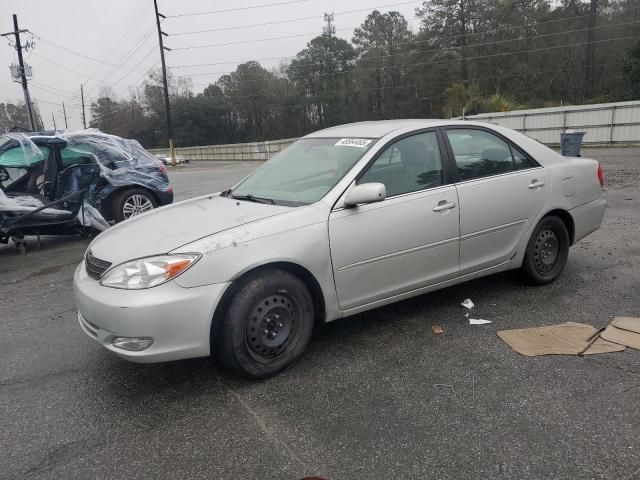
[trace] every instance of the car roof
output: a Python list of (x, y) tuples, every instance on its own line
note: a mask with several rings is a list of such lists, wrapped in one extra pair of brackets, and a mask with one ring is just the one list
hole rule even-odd
[(563, 157), (541, 143), (514, 130), (490, 123), (474, 121), (446, 119), (396, 119), (394, 120), (364, 121), (331, 127), (308, 134), (304, 138), (371, 138), (378, 139), (400, 129), (419, 129), (443, 126), (470, 127), (476, 126), (492, 130), (502, 135), (523, 149), (537, 161), (545, 166), (561, 163), (565, 161)]
[(309, 134), (304, 138), (331, 138), (350, 137), (379, 138), (391, 132), (405, 127), (426, 128), (442, 124), (445, 120), (429, 119), (398, 119), (396, 120), (366, 121), (335, 126), (321, 130)]

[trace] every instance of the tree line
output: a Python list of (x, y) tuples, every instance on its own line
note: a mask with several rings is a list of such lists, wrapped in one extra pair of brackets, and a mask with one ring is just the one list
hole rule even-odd
[[(429, 0), (415, 10), (420, 26), (414, 31), (401, 13), (372, 11), (354, 32), (350, 41), (331, 35), (317, 35), (289, 62), (271, 70), (256, 61), (248, 61), (209, 85), (201, 93), (194, 93), (190, 77), (170, 74), (169, 79), (174, 136), (178, 146), (217, 144), (296, 137), (327, 126), (356, 121), (398, 118), (440, 118), (494, 111), (640, 99), (640, 2), (633, 0)], [(147, 147), (166, 146), (166, 128), (161, 75), (156, 70), (150, 73), (140, 93), (122, 99), (105, 90), (91, 106), (91, 126), (116, 135), (138, 139)]]

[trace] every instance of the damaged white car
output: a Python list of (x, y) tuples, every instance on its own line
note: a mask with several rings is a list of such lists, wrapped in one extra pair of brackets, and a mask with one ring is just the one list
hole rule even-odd
[(80, 325), (88, 335), (120, 357), (139, 362), (156, 362), (213, 355), (230, 368), (254, 377), (265, 377), (281, 371), (300, 358), (310, 340), (314, 324), (337, 319), (485, 275), (518, 268), (529, 283), (545, 284), (556, 280), (566, 264), (570, 246), (600, 227), (605, 209), (602, 169), (595, 160), (563, 157), (538, 142), (506, 128), (479, 123), (443, 120), (399, 120), (350, 124), (315, 132), (294, 143), (229, 190), (178, 203), (124, 222), (101, 234), (92, 242), (75, 273), (74, 284)]

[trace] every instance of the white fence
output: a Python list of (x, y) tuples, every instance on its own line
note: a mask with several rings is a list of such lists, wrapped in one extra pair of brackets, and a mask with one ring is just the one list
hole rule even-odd
[(560, 134), (569, 130), (587, 132), (582, 143), (589, 144), (623, 144), (640, 143), (640, 101), (614, 103), (577, 106), (568, 106), (481, 114), (466, 116), (467, 120), (486, 122), (499, 125), (513, 129), (525, 134), (545, 144), (557, 146), (560, 142)]

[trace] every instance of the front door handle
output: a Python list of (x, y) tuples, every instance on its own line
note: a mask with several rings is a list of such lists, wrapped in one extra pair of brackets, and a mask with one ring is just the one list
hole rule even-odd
[(542, 187), (546, 184), (545, 183), (544, 181), (538, 181), (537, 179), (533, 179), (531, 184), (528, 185), (529, 190), (530, 189), (534, 189)]
[(433, 209), (434, 212), (439, 212), (455, 208), (456, 204), (453, 202), (447, 202), (446, 200), (442, 200)]

